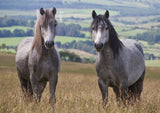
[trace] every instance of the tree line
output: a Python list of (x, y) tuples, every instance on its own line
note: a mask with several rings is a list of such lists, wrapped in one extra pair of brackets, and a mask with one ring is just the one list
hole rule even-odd
[(33, 34), (34, 34), (32, 29), (28, 29), (25, 31), (20, 29), (16, 29), (12, 32), (9, 30), (0, 30), (0, 37), (18, 37), (29, 36), (33, 36)]
[(62, 51), (58, 52), (60, 53), (61, 60), (64, 61), (78, 62), (81, 63), (95, 63), (95, 58), (82, 58), (74, 53), (71, 53), (67, 51)]
[[(84, 38), (85, 36), (85, 34), (81, 33), (81, 30), (85, 29), (85, 30), (88, 28), (84, 28), (82, 29), (80, 25), (76, 24), (69, 24), (67, 25), (63, 23), (59, 23), (56, 28), (56, 35), (60, 36), (64, 36), (79, 37)], [(15, 19), (7, 17), (3, 17), (1, 18), (0, 19), (0, 27), (4, 27), (19, 26), (32, 27), (33, 29), (35, 22), (32, 20), (28, 20), (30, 21), (21, 19)], [(34, 30), (30, 29), (29, 29), (26, 31), (25, 31), (21, 29), (16, 29), (12, 32), (9, 30), (0, 30), (0, 37), (12, 37), (17, 36), (15, 37), (29, 36), (33, 36), (33, 34)]]
[(71, 53), (67, 51), (61, 51), (59, 52), (60, 54), (61, 60), (66, 61), (79, 62), (81, 62), (81, 58), (77, 55), (73, 53)]
[(20, 19), (15, 19), (5, 16), (6, 17), (1, 17), (0, 20), (0, 27), (6, 27), (17, 26), (21, 26), (34, 27), (35, 23), (34, 20), (30, 20)]
[(153, 54), (145, 53), (144, 56), (145, 56), (145, 60), (160, 60), (160, 57), (156, 56)]
[(149, 44), (160, 43), (160, 31), (158, 30), (156, 31), (150, 31), (140, 34), (135, 35), (137, 36), (129, 36), (128, 38), (132, 39), (139, 40), (147, 41), (148, 43)]
[(57, 26), (56, 31), (56, 35), (63, 36), (79, 37), (84, 38), (85, 36), (86, 35), (80, 32), (82, 29), (80, 25), (76, 24), (69, 24), (67, 25), (63, 23), (59, 23)]
[(96, 51), (93, 45), (94, 45), (93, 42), (88, 40), (89, 41), (80, 41), (76, 42), (75, 40), (71, 42), (69, 42), (62, 44), (60, 42), (56, 42), (56, 44), (58, 48), (67, 49), (72, 49), (70, 48), (74, 49), (78, 49), (92, 54), (96, 54)]

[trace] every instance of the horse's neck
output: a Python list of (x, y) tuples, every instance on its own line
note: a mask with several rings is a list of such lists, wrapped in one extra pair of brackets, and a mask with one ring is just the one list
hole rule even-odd
[[(44, 45), (42, 45), (42, 55), (48, 55), (50, 52), (50, 50), (46, 49)], [(43, 43), (42, 42), (42, 44), (43, 44)]]
[(113, 63), (114, 57), (113, 52), (109, 45), (107, 44), (106, 44), (101, 52), (99, 52), (99, 56), (101, 61), (107, 65), (112, 65)]

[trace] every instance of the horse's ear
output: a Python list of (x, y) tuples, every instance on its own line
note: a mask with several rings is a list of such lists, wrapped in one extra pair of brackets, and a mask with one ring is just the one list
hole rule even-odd
[(40, 13), (42, 16), (45, 12), (43, 8), (40, 9)]
[(56, 12), (56, 10), (55, 6), (52, 10), (52, 12), (55, 16)]
[(94, 20), (97, 15), (94, 9), (92, 12), (92, 17)]
[(105, 15), (105, 16), (108, 20), (109, 16), (109, 12), (110, 11), (106, 10)]

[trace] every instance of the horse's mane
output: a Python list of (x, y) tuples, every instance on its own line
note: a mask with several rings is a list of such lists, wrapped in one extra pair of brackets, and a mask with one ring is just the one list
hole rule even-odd
[(48, 20), (49, 16), (47, 15), (49, 15), (49, 11), (47, 10), (46, 10), (44, 15), (40, 16), (36, 22), (35, 26), (34, 39), (33, 41), (31, 50), (33, 51), (34, 48), (37, 52), (37, 60), (38, 62), (42, 54), (42, 51), (44, 46), (43, 42), (44, 44), (44, 41), (41, 35), (41, 27), (43, 26), (44, 27), (48, 24)]
[(109, 20), (108, 18), (106, 22), (109, 28), (109, 43), (108, 41), (109, 45), (113, 51), (114, 55), (114, 58), (118, 56), (119, 52), (119, 51), (122, 47), (123, 45), (121, 41), (119, 40), (118, 35), (113, 26)]

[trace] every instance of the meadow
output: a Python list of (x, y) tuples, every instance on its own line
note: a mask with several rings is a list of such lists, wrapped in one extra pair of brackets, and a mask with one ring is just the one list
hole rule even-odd
[(107, 106), (105, 107), (102, 106), (101, 94), (97, 82), (97, 78), (94, 66), (93, 64), (87, 64), (67, 62), (62, 62), (59, 77), (56, 93), (57, 102), (56, 102), (54, 110), (49, 104), (49, 89), (48, 84), (42, 95), (42, 99), (40, 103), (36, 103), (29, 98), (22, 97), (19, 80), (17, 75), (14, 61), (15, 57), (14, 55), (4, 53), (0, 53), (0, 113), (47, 113), (51, 112), (60, 113), (156, 113), (160, 112), (160, 87), (159, 89), (160, 83), (160, 67), (146, 67), (146, 74), (144, 82), (144, 86), (143, 91), (141, 97), (141, 101), (137, 102), (133, 105), (125, 105), (127, 106), (122, 105), (118, 106), (116, 101), (115, 96), (111, 88), (109, 88), (109, 101)]
[[(9, 46), (17, 46), (20, 42), (21, 41), (25, 38), (28, 38), (26, 37), (10, 37), (8, 38), (0, 38), (0, 45), (5, 44)], [(67, 42), (71, 42), (75, 40), (76, 41), (83, 41), (90, 40), (92, 39), (80, 38), (75, 37), (61, 36), (56, 36), (55, 38), (55, 42), (61, 42), (61, 44), (63, 44)]]
[(18, 26), (12, 26), (10, 27), (1, 27), (0, 30), (8, 30), (12, 32), (16, 29), (20, 29), (25, 31), (33, 29), (32, 30), (34, 29), (30, 27)]

